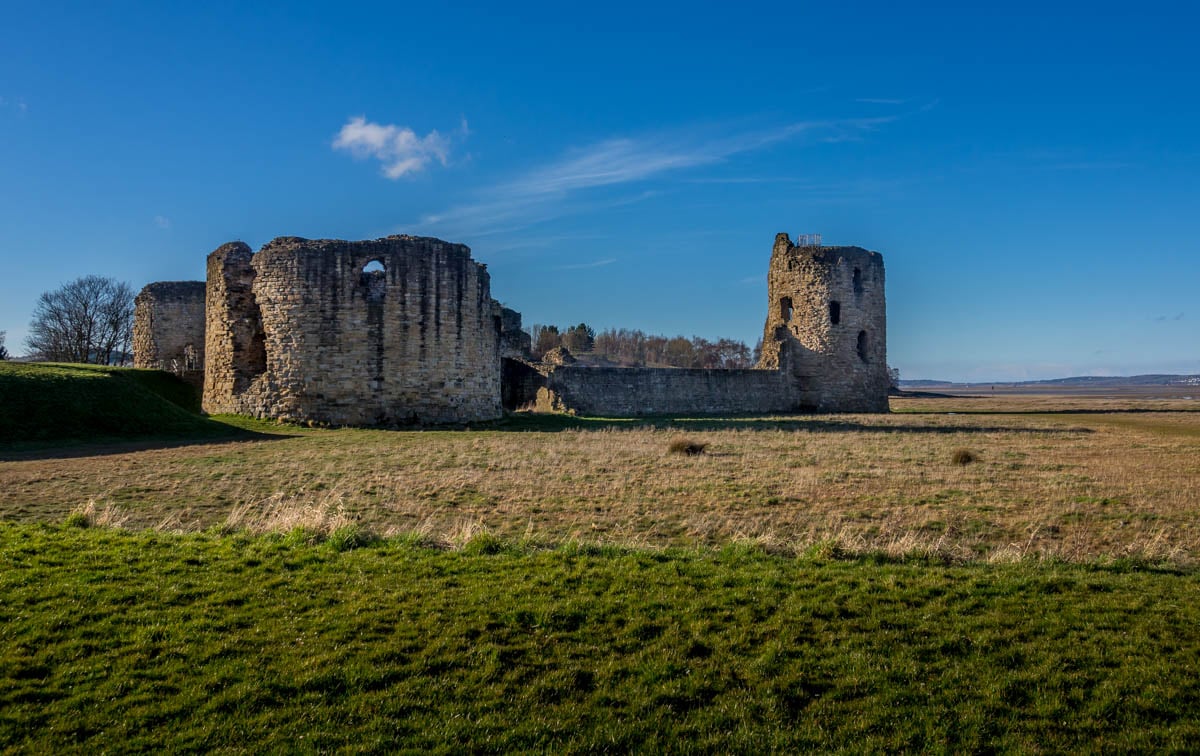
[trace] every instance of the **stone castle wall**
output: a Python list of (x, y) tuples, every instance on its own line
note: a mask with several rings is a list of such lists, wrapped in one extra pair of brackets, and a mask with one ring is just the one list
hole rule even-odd
[(502, 358), (523, 360), (530, 358), (532, 345), (530, 334), (523, 330), (521, 313), (513, 309), (497, 305), (501, 325), (500, 348)]
[(521, 314), (492, 300), (486, 266), (472, 261), (468, 247), (430, 238), (403, 236), (356, 242), (279, 237), (255, 253), (241, 241), (221, 246), (207, 257), (207, 281), (149, 284), (137, 298), (134, 343), (136, 365), (181, 371), (203, 367), (203, 408), (208, 412), (346, 425), (469, 422), (497, 418), (504, 409), (526, 407), (599, 416), (746, 414), (808, 411), (887, 412), (885, 279), (882, 256), (858, 247), (795, 246), (784, 233), (774, 243), (768, 274), (768, 306), (760, 363), (752, 370), (710, 370), (582, 367), (565, 352), (540, 364), (529, 363), (529, 336), (521, 329)]
[(795, 412), (800, 410), (797, 395), (786, 383), (780, 371), (748, 369), (725, 369), (633, 368), (562, 366), (548, 372), (544, 386), (537, 393), (537, 410), (542, 411), (568, 411), (585, 416), (620, 417), (663, 415), (728, 415)]
[(180, 375), (199, 375), (204, 368), (205, 354), (205, 283), (198, 281), (152, 283), (143, 288), (135, 299), (135, 311), (132, 343), (135, 367), (170, 371)]
[(888, 412), (885, 277), (882, 255), (854, 246), (794, 246), (785, 233), (776, 237), (768, 273), (768, 306), (759, 368), (790, 371), (793, 383), (801, 390), (803, 404), (817, 411)]
[(204, 410), (292, 420), (307, 420), (349, 425), (468, 422), (501, 416), (500, 357), (501, 315), (490, 296), (490, 281), (485, 266), (472, 261), (468, 247), (430, 238), (395, 236), (372, 241), (353, 242), (280, 237), (253, 254), (242, 244), (224, 245), (208, 257), (208, 363), (204, 395)]

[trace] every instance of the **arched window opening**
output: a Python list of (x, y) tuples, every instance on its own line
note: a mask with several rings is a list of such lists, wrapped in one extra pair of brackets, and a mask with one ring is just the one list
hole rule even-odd
[(829, 310), (830, 320), (833, 325), (836, 325), (840, 323), (840, 303), (837, 301), (829, 301)]
[(382, 301), (386, 293), (387, 283), (386, 269), (381, 260), (376, 259), (370, 261), (363, 266), (360, 276), (361, 284), (365, 290), (366, 301), (373, 303), (378, 303)]
[(867, 349), (868, 351), (868, 335), (866, 331), (859, 331), (857, 338), (857, 353), (859, 358), (864, 362), (868, 362)]
[(793, 314), (793, 307), (791, 297), (784, 297), (780, 299), (780, 311), (782, 320), (786, 323), (791, 321)]
[(863, 288), (862, 273), (860, 268), (855, 267), (853, 271), (853, 279), (852, 283), (854, 294), (860, 294), (863, 292)]

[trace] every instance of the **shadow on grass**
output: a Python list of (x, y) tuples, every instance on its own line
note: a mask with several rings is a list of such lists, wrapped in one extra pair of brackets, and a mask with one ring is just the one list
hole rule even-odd
[(185, 432), (118, 436), (114, 435), (33, 440), (0, 444), (0, 461), (26, 461), (44, 459), (64, 459), (111, 455), (158, 449), (167, 449), (218, 443), (270, 441), (296, 437), (299, 433), (289, 433), (292, 429), (280, 426), (280, 431), (275, 431), (264, 423), (236, 417), (223, 417), (222, 419), (198, 418), (196, 429)]
[[(681, 431), (766, 430), (801, 431), (816, 433), (855, 433), (862, 432), (946, 435), (968, 433), (1008, 433), (1059, 434), (1064, 432), (1093, 433), (1091, 428), (1052, 428), (997, 426), (975, 426), (877, 425), (840, 419), (836, 414), (817, 418), (789, 419), (776, 416), (726, 416), (722, 417), (700, 416), (655, 416), (632, 418), (605, 418), (581, 417), (559, 414), (517, 413), (492, 423), (472, 424), (471, 429), (506, 432), (559, 432), (567, 430), (648, 429)], [(941, 415), (945, 413), (927, 413)]]

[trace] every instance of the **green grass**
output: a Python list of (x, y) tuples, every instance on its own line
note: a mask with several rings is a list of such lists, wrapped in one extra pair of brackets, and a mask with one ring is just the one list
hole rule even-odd
[(131, 532), (82, 527), (0, 524), (0, 751), (365, 751), (661, 751), (926, 750), (1200, 750), (1200, 615), (1196, 573), (1120, 563), (1105, 567), (1046, 563), (956, 567), (866, 559), (840, 561), (836, 549), (815, 548), (801, 558), (785, 559), (734, 545), (720, 551), (661, 551), (573, 546), (546, 549), (480, 535), (457, 552), (427, 549), (416, 538), (364, 539), (351, 532), (335, 538)]
[(230, 428), (199, 416), (199, 400), (195, 389), (171, 374), (159, 371), (72, 364), (0, 362), (0, 445), (10, 445), (82, 440), (90, 442), (145, 437), (210, 437), (234, 433)]

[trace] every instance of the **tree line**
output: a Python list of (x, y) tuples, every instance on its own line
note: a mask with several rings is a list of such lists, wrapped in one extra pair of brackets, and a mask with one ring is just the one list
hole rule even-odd
[(531, 329), (531, 340), (534, 359), (539, 359), (554, 347), (563, 346), (573, 353), (588, 353), (625, 366), (660, 366), (713, 369), (728, 368), (751, 368), (757, 363), (761, 343), (752, 349), (744, 342), (725, 338), (714, 341), (695, 336), (688, 338), (682, 336), (670, 337), (650, 334), (634, 329), (609, 329), (598, 333), (584, 322), (574, 326), (562, 329), (554, 325), (534, 325)]

